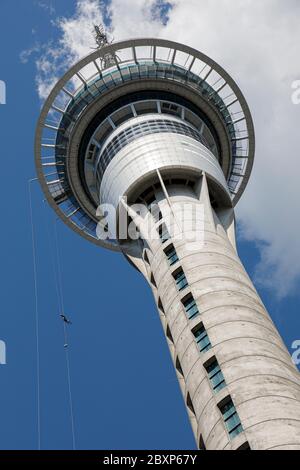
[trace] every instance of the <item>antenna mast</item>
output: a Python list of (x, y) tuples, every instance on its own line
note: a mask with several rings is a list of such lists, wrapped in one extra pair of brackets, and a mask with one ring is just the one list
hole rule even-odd
[[(112, 43), (113, 41), (114, 40), (109, 41), (104, 27), (100, 24), (101, 25), (94, 25), (94, 31), (95, 41), (97, 45), (96, 49), (100, 50), (104, 47)], [(100, 59), (102, 68), (107, 68), (116, 64), (117, 62), (117, 58), (115, 54), (107, 53)]]

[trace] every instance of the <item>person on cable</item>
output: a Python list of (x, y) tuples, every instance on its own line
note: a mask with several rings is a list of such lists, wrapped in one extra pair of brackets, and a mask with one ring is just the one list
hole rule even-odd
[(72, 323), (64, 314), (60, 314), (61, 317), (63, 321), (67, 324), (72, 324)]

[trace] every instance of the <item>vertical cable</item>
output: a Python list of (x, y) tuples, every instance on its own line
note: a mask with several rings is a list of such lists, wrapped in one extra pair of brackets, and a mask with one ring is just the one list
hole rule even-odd
[(35, 301), (35, 322), (36, 344), (36, 364), (37, 386), (37, 421), (38, 443), (38, 450), (41, 450), (41, 424), (40, 401), (40, 363), (39, 340), (39, 322), (38, 301), (37, 278), (36, 248), (35, 243), (35, 239), (33, 221), (32, 197), (31, 190), (31, 184), (35, 179), (28, 180), (29, 200), (30, 215), (31, 231), (32, 244), (33, 264), (34, 285)]
[[(49, 226), (47, 218), (44, 211), (45, 223), (46, 227), (48, 236), (49, 245), (51, 253), (51, 262), (54, 281), (55, 285), (55, 289), (57, 298), (58, 312), (61, 313), (63, 312), (63, 307), (61, 303), (60, 291), (59, 287), (58, 276), (56, 269), (55, 263), (56, 257), (53, 246), (51, 242), (51, 235)], [(45, 210), (46, 212), (46, 205), (44, 205)]]
[[(74, 420), (73, 403), (71, 386), (70, 367), (69, 355), (68, 350), (68, 346), (65, 347), (66, 365), (67, 369), (68, 385), (69, 400), (70, 414), (71, 419), (72, 439), (72, 444), (73, 450), (76, 450), (75, 429)], [(67, 344), (67, 338), (66, 325), (64, 321), (63, 323), (64, 331), (65, 335), (65, 339), (66, 343), (64, 344)]]
[(64, 298), (62, 284), (62, 272), (60, 260), (60, 256), (58, 240), (57, 223), (58, 218), (57, 220), (56, 218), (54, 222), (55, 243), (56, 258), (57, 264), (58, 285), (60, 298), (61, 308), (62, 310), (61, 312), (63, 315), (64, 311)]
[[(64, 336), (65, 342), (65, 353), (67, 373), (68, 390), (69, 398), (69, 403), (71, 423), (72, 437), (72, 447), (74, 451), (76, 449), (75, 428), (74, 419), (73, 402), (71, 385), (70, 368), (70, 363), (68, 349), (68, 345), (66, 325), (65, 321), (63, 321)], [(54, 223), (55, 225), (55, 238), (56, 250), (57, 264), (58, 282), (61, 301), (62, 313), (63, 314), (65, 313), (64, 308), (64, 300), (62, 284), (62, 272), (60, 258), (59, 244), (57, 226), (57, 218)]]

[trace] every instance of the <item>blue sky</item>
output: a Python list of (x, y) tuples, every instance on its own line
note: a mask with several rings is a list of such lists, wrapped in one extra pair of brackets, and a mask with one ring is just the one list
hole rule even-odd
[[(62, 272), (66, 312), (74, 322), (69, 328), (69, 346), (76, 440), (78, 449), (194, 449), (195, 445), (179, 388), (151, 293), (142, 277), (120, 255), (100, 249), (88, 243), (60, 223), (58, 227), (62, 262)], [(35, 86), (36, 70), (34, 61), (30, 60), (24, 65), (20, 60), (21, 51), (38, 43), (57, 42), (59, 31), (51, 23), (52, 17), (74, 15), (74, 0), (51, 1), (56, 13), (52, 15), (36, 1), (25, 0), (0, 0), (0, 80), (5, 80), (7, 87), (7, 105), (0, 105), (0, 152), (2, 160), (1, 203), (2, 229), (0, 234), (1, 258), (1, 296), (0, 339), (7, 343), (7, 365), (0, 365), (0, 445), (2, 449), (33, 449), (37, 447), (37, 400), (34, 293), (27, 179), (35, 177), (33, 146), (35, 128), (41, 105)], [(37, 245), (40, 340), (41, 392), (41, 443), (43, 449), (69, 449), (72, 444), (63, 332), (58, 309), (52, 265), (53, 244), (49, 240), (53, 239), (54, 216), (43, 201), (43, 197), (37, 183), (32, 183), (34, 222)], [(294, 340), (300, 338), (299, 295), (297, 291), (278, 300), (275, 289), (265, 289), (260, 286), (259, 291), (288, 348)], [(249, 274), (253, 275), (261, 258), (261, 252), (256, 242), (239, 240), (239, 252)]]

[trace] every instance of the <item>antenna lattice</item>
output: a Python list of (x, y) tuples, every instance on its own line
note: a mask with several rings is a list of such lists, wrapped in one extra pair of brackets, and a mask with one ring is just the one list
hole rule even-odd
[[(94, 25), (94, 31), (95, 41), (97, 45), (96, 49), (101, 49), (107, 45), (112, 44), (113, 40), (109, 41), (107, 34), (103, 25)], [(115, 54), (107, 53), (100, 59), (101, 61), (101, 67), (103, 68), (107, 68), (116, 64), (117, 62), (117, 57)]]

